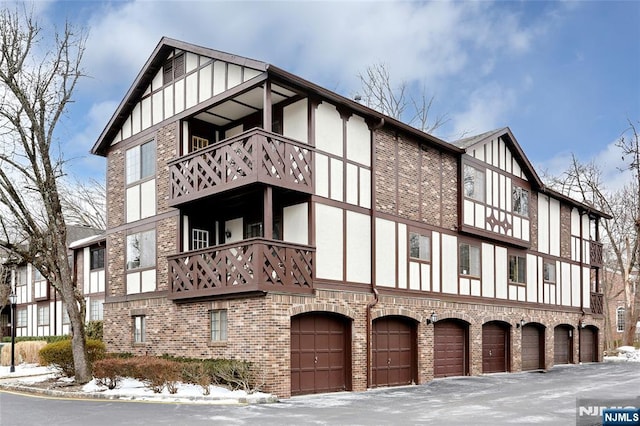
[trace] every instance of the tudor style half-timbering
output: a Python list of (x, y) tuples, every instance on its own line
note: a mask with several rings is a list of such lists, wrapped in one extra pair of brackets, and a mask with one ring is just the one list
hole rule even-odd
[[(13, 292), (16, 296), (15, 327), (16, 337), (61, 336), (71, 334), (71, 324), (61, 297), (55, 289), (32, 264), (18, 260), (13, 256), (0, 254), (0, 285), (7, 286), (6, 294)], [(69, 225), (67, 229), (68, 240), (73, 241), (69, 246), (68, 254), (70, 264), (73, 265), (74, 278), (79, 290), (86, 298), (86, 322), (102, 320), (103, 305), (105, 293), (105, 272), (104, 268), (105, 236), (100, 234), (104, 231), (82, 226)], [(10, 305), (6, 304), (0, 312), (0, 337), (11, 336), (10, 321), (11, 315)]]
[(92, 150), (107, 158), (108, 223), (106, 264), (105, 339), (110, 351), (202, 357), (233, 357), (252, 361), (263, 374), (268, 390), (281, 396), (425, 382), (435, 377), (551, 367), (555, 364), (599, 359), (601, 317), (598, 308), (598, 261), (592, 256), (598, 246), (598, 219), (604, 215), (544, 187), (508, 128), (450, 144), (267, 64), (163, 37)]

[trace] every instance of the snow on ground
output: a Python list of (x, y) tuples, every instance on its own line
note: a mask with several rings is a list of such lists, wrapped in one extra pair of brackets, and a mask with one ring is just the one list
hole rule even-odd
[(640, 362), (640, 348), (638, 349), (631, 346), (622, 346), (613, 351), (618, 353), (617, 355), (607, 356), (603, 357), (605, 362)]
[[(96, 394), (109, 395), (115, 398), (137, 400), (159, 400), (175, 402), (218, 403), (229, 403), (267, 401), (276, 401), (273, 395), (259, 392), (249, 393), (239, 390), (233, 391), (223, 387), (209, 385), (209, 395), (204, 395), (202, 387), (191, 384), (177, 383), (177, 392), (171, 395), (165, 386), (161, 393), (155, 393), (142, 382), (131, 378), (123, 378), (118, 384), (117, 388), (111, 390), (96, 383), (95, 379), (83, 386), (82, 391), (88, 394)], [(44, 367), (34, 364), (21, 364), (15, 366), (15, 373), (9, 373), (10, 367), (6, 366), (0, 366), (0, 379), (3, 383), (28, 384), (44, 381), (58, 376), (58, 369), (50, 367)], [(59, 382), (72, 382), (70, 378), (59, 378)]]

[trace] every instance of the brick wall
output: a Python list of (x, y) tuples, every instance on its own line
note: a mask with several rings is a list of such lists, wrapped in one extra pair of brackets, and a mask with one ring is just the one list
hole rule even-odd
[[(317, 290), (315, 297), (280, 294), (271, 294), (261, 297), (182, 303), (174, 303), (164, 298), (107, 303), (105, 310), (105, 341), (109, 352), (131, 352), (137, 354), (161, 355), (165, 353), (180, 356), (203, 358), (229, 358), (246, 360), (254, 363), (264, 390), (285, 397), (290, 396), (290, 331), (291, 317), (305, 312), (335, 312), (351, 320), (351, 344), (352, 390), (357, 391), (366, 390), (367, 383), (367, 306), (373, 299), (370, 293)], [(454, 302), (407, 296), (382, 296), (371, 310), (371, 320), (389, 315), (400, 315), (417, 321), (417, 344), (418, 383), (425, 383), (433, 379), (433, 348), (434, 326), (426, 321), (434, 310), (440, 320), (454, 318), (469, 323), (470, 375), (482, 374), (482, 324), (492, 320), (510, 323), (511, 371), (521, 371), (521, 329), (515, 326), (523, 317), (527, 322), (539, 323), (545, 327), (545, 363), (547, 368), (553, 367), (553, 332), (555, 326), (566, 323), (576, 328), (581, 314), (523, 307)], [(227, 309), (228, 321), (228, 338), (227, 342), (211, 343), (210, 338), (209, 311), (213, 309)], [(143, 344), (132, 344), (132, 315), (146, 315), (147, 341)], [(587, 323), (602, 329), (602, 320), (587, 317)], [(573, 361), (578, 362), (578, 338), (574, 342)], [(603, 351), (601, 337), (599, 354)]]
[(381, 212), (395, 215), (403, 218), (450, 229), (458, 223), (457, 214), (458, 186), (456, 157), (429, 146), (420, 146), (417, 141), (396, 134), (387, 129), (375, 131), (376, 157), (375, 169), (376, 189), (376, 209)]

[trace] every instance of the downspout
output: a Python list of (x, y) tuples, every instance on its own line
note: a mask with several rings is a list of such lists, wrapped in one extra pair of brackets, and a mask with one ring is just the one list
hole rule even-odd
[(371, 174), (371, 186), (370, 190), (371, 194), (371, 222), (370, 226), (371, 232), (371, 289), (375, 298), (369, 302), (366, 307), (366, 364), (367, 374), (366, 387), (370, 389), (372, 370), (371, 364), (372, 320), (372, 309), (379, 301), (379, 293), (376, 286), (375, 261), (376, 240), (375, 225), (376, 213), (375, 180), (375, 147), (375, 132), (384, 126), (385, 122), (384, 118), (380, 118), (380, 122), (371, 127), (372, 137), (371, 162), (372, 171)]

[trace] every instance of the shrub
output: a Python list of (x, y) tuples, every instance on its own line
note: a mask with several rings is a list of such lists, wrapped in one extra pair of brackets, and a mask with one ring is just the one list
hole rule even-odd
[[(14, 360), (15, 364), (25, 363), (34, 364), (39, 362), (39, 351), (48, 343), (42, 339), (41, 341), (29, 341), (17, 342), (16, 345), (14, 355)], [(10, 365), (11, 361), (11, 344), (7, 344), (2, 347), (2, 351), (0, 355), (0, 365)]]
[(103, 341), (103, 321), (89, 321), (86, 325), (85, 330), (85, 334), (87, 339)]
[[(72, 342), (68, 338), (67, 340), (51, 343), (42, 348), (39, 353), (41, 365), (52, 365), (61, 369), (63, 376), (72, 377), (75, 373), (72, 350)], [(87, 340), (86, 343), (88, 362), (93, 363), (98, 360), (104, 358), (106, 350), (103, 342), (96, 340)]]

